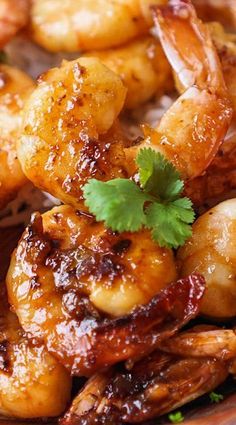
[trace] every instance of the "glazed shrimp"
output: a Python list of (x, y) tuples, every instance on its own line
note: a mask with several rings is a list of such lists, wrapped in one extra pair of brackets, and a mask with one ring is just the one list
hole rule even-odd
[(60, 206), (42, 215), (35, 215), (31, 224), (25, 231), (13, 256), (7, 278), (8, 293), (10, 302), (17, 314), (23, 328), (31, 335), (44, 341), (49, 351), (54, 355), (75, 375), (89, 375), (100, 368), (143, 354), (155, 347), (163, 339), (174, 333), (184, 323), (197, 314), (199, 303), (204, 291), (204, 279), (197, 275), (170, 285), (168, 284), (177, 276), (172, 251), (160, 248), (152, 241), (147, 231), (132, 233), (114, 234), (100, 223), (96, 223), (92, 217), (79, 212), (68, 206)]
[(173, 68), (186, 90), (164, 115), (157, 129), (145, 131), (146, 139), (139, 146), (127, 151), (127, 156), (132, 158), (140, 147), (149, 146), (158, 150), (171, 160), (179, 170), (184, 178), (192, 178), (201, 174), (207, 167), (213, 159), (228, 130), (232, 117), (232, 109), (223, 77), (220, 62), (208, 31), (202, 22), (198, 19), (191, 3), (187, 0), (172, 0), (169, 6), (158, 7), (154, 8), (155, 22), (163, 48)]
[(59, 51), (86, 51), (96, 49), (104, 49), (121, 45), (148, 31), (148, 26), (142, 12), (140, 4), (140, 0), (116, 0), (111, 2), (110, 0), (79, 0), (75, 2), (74, 0), (66, 0), (62, 2), (59, 0), (33, 0), (31, 16), (31, 26), (33, 39), (44, 48), (54, 52)]
[[(234, 114), (236, 114), (236, 76), (235, 78), (236, 70), (236, 35), (226, 32), (220, 23), (216, 22), (212, 22), (207, 24), (206, 24), (220, 59), (225, 82), (228, 89), (229, 96), (233, 106), (234, 110)], [(182, 93), (184, 92), (185, 88), (181, 83), (179, 79), (177, 74), (175, 74), (176, 87), (179, 92)]]
[(133, 368), (127, 371), (123, 366), (119, 371), (111, 370), (95, 375), (88, 381), (73, 402), (71, 407), (61, 422), (62, 425), (90, 425), (97, 423), (118, 425), (126, 423), (139, 423), (168, 412), (212, 390), (225, 380), (228, 374), (227, 368), (224, 363), (217, 360), (207, 358), (201, 359), (181, 359), (155, 351), (155, 353), (135, 364)]
[[(236, 135), (234, 123), (228, 133), (216, 156), (204, 174), (186, 184), (186, 193), (192, 200), (196, 208), (203, 210), (235, 195), (236, 185), (236, 158), (235, 154), (236, 146)], [(234, 111), (234, 118), (236, 113), (236, 35), (225, 33), (223, 27), (218, 23), (210, 23), (208, 26), (214, 43), (217, 49), (221, 62), (225, 80)], [(176, 78), (177, 87), (181, 92), (182, 88), (179, 82)]]
[(199, 326), (178, 334), (164, 342), (161, 346), (161, 350), (163, 350), (174, 355), (188, 357), (204, 357), (202, 358), (211, 357), (224, 361), (236, 358), (236, 335), (234, 331), (230, 329), (213, 328), (212, 326)]
[(8, 202), (14, 198), (18, 191), (27, 181), (27, 180), (23, 173), (17, 157), (16, 148), (16, 142), (20, 132), (21, 122), (21, 114), (25, 102), (34, 88), (34, 84), (30, 77), (21, 71), (8, 65), (0, 64), (0, 208), (3, 208)]
[(63, 413), (70, 399), (71, 379), (67, 371), (50, 355), (42, 344), (28, 339), (20, 326), (16, 315), (10, 312), (7, 302), (4, 285), (1, 282), (0, 293), (0, 415), (13, 418), (25, 418), (50, 417), (57, 416)]
[(27, 24), (29, 17), (29, 13), (30, 7), (29, 0), (0, 0), (0, 49), (23, 27)]
[(24, 109), (23, 126), (22, 134), (18, 142), (18, 154), (24, 173), (37, 187), (50, 193), (67, 204), (71, 204), (77, 208), (83, 207), (82, 187), (90, 177), (94, 177), (103, 180), (107, 180), (117, 177), (126, 177), (124, 149), (124, 137), (118, 127), (116, 119), (124, 104), (126, 94), (126, 90), (120, 78), (101, 63), (98, 59), (90, 58), (82, 58), (72, 62), (64, 62), (61, 68), (52, 69), (41, 77), (37, 88), (33, 93)]
[(216, 318), (228, 318), (236, 315), (236, 284), (235, 275), (236, 268), (235, 253), (236, 239), (235, 235), (236, 227), (236, 199), (232, 199), (221, 203), (204, 214), (197, 219), (193, 226), (193, 234), (189, 241), (182, 247), (178, 250), (178, 259), (180, 263), (180, 272), (181, 276), (186, 276), (190, 273), (195, 272), (201, 273), (206, 278), (206, 291), (201, 306), (201, 313)]
[(93, 51), (88, 55), (98, 57), (106, 66), (120, 76), (124, 84), (128, 90), (125, 105), (129, 110), (137, 107), (151, 98), (155, 96), (159, 96), (173, 88), (173, 80), (170, 66), (164, 54), (159, 42), (155, 38), (148, 36), (131, 42), (124, 46), (114, 49), (110, 49), (102, 51)]
[[(146, 130), (147, 137), (141, 144), (130, 147), (122, 133), (117, 130), (117, 118), (124, 105), (126, 90), (118, 76), (110, 71), (95, 58), (82, 58), (76, 61), (64, 63), (60, 69), (54, 69), (43, 75), (38, 87), (30, 98), (24, 111), (23, 132), (18, 144), (18, 155), (25, 174), (36, 186), (50, 193), (66, 203), (78, 208), (84, 208), (83, 201), (82, 187), (90, 177), (94, 177), (100, 180), (107, 180), (118, 177), (129, 177), (137, 172), (135, 161), (138, 150), (145, 146), (150, 146), (164, 153), (177, 167), (185, 178), (193, 178), (205, 170), (214, 157), (223, 139), (231, 121), (232, 114), (219, 62), (207, 30), (203, 27), (204, 40), (200, 39), (195, 25), (201, 30), (203, 25), (197, 18), (190, 4), (178, 0), (178, 10), (186, 11), (184, 19), (173, 14), (173, 5), (159, 11), (161, 39), (164, 49), (171, 46), (174, 52), (180, 50), (185, 62), (178, 60), (174, 67), (176, 71), (183, 65), (184, 72), (180, 73), (184, 83), (189, 84), (190, 88), (180, 97), (163, 117), (157, 130)], [(196, 46), (196, 62), (193, 70), (185, 57), (194, 39)], [(176, 19), (191, 34), (186, 38), (187, 46), (178, 38), (184, 31), (175, 24)], [(171, 22), (173, 39), (166, 41), (164, 36), (169, 17), (173, 18)], [(194, 86), (195, 76), (198, 87)], [(206, 81), (208, 70), (210, 78)], [(207, 65), (202, 69), (202, 62)]]

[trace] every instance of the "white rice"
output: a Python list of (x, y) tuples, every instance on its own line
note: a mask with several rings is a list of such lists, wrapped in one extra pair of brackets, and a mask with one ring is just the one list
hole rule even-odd
[(44, 212), (49, 209), (56, 205), (60, 205), (60, 201), (48, 194), (34, 187), (32, 183), (28, 183), (19, 191), (17, 197), (12, 201), (8, 205), (4, 210), (0, 211), (0, 228), (3, 227), (13, 226), (19, 224), (23, 224), (27, 225), (29, 222), (31, 214), (36, 211)]

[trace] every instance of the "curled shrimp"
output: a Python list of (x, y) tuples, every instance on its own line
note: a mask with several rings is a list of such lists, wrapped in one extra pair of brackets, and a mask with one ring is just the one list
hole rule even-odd
[(41, 343), (29, 340), (21, 328), (16, 315), (10, 312), (3, 283), (1, 283), (0, 292), (0, 414), (7, 417), (16, 418), (27, 418), (48, 417), (57, 416), (63, 413), (70, 399), (71, 379), (68, 373), (62, 365), (48, 353), (46, 349)]
[[(234, 197), (236, 192), (236, 158), (235, 160), (236, 139), (235, 126), (232, 125), (225, 139), (212, 162), (203, 175), (196, 178), (186, 183), (186, 193), (192, 200), (194, 204), (200, 211), (211, 207), (224, 200)], [(236, 36), (225, 32), (222, 26), (215, 22), (208, 25), (213, 41), (216, 47), (221, 61), (224, 77), (229, 93), (230, 98), (233, 106), (235, 117), (236, 111)], [(183, 89), (179, 81), (176, 77), (177, 87), (181, 93)]]
[[(212, 23), (205, 24), (209, 31), (213, 42), (217, 50), (218, 55), (220, 59), (225, 82), (228, 89), (229, 97), (232, 103), (234, 111), (234, 114), (236, 114), (236, 76), (235, 78), (236, 70), (236, 35), (231, 33), (227, 33), (219, 22), (210, 22)], [(185, 88), (181, 83), (177, 74), (175, 74), (176, 88), (180, 93), (184, 92)]]
[(211, 326), (200, 326), (181, 333), (163, 342), (160, 349), (163, 350), (174, 355), (188, 357), (212, 357), (224, 361), (236, 358), (236, 335), (233, 329), (226, 329), (214, 328)]
[(0, 3), (0, 49), (23, 27), (27, 24), (29, 17), (29, 9), (30, 7), (29, 0), (1, 0)]
[(81, 58), (72, 62), (64, 62), (61, 68), (51, 69), (40, 78), (39, 85), (33, 93), (24, 109), (23, 130), (18, 142), (18, 154), (24, 173), (37, 187), (50, 193), (64, 202), (79, 208), (83, 205), (83, 196), (81, 188), (86, 183), (87, 179), (93, 177), (103, 180), (107, 180), (117, 177), (126, 177), (125, 160), (123, 150), (125, 144), (123, 135), (116, 120), (124, 104), (126, 94), (126, 90), (120, 78), (101, 63), (97, 58)]
[[(81, 58), (77, 61), (64, 63), (60, 69), (54, 69), (43, 75), (37, 87), (24, 110), (23, 131), (18, 143), (18, 155), (25, 174), (36, 186), (50, 193), (66, 203), (78, 208), (84, 208), (83, 201), (82, 187), (91, 176), (104, 181), (117, 177), (128, 177), (136, 172), (135, 158), (139, 149), (145, 146), (150, 146), (164, 153), (177, 167), (185, 178), (192, 178), (202, 173), (213, 159), (223, 139), (231, 121), (232, 112), (224, 82), (219, 61), (207, 30), (197, 18), (191, 5), (180, 0), (176, 1), (179, 14), (174, 14), (174, 5), (158, 11), (157, 18), (160, 22), (161, 39), (164, 49), (173, 49), (173, 54), (169, 55), (171, 61), (179, 51), (182, 57), (173, 64), (176, 72), (182, 67), (181, 77), (189, 87), (167, 112), (163, 117), (157, 130), (146, 130), (146, 138), (142, 143), (131, 147), (118, 127), (117, 118), (124, 105), (126, 90), (118, 76), (103, 65), (98, 59), (88, 58)], [(195, 44), (193, 69), (187, 57), (187, 51), (191, 48), (194, 40)], [(169, 24), (172, 28), (173, 40), (165, 37)], [(190, 34), (183, 43), (180, 36), (186, 32)], [(200, 39), (199, 33), (203, 28), (203, 34)]]
[(66, 0), (62, 2), (59, 0), (33, 0), (31, 15), (31, 21), (32, 35), (35, 41), (45, 48), (51, 51), (86, 51), (96, 49), (103, 49), (121, 45), (148, 31), (148, 26), (142, 12), (140, 4), (140, 0), (130, 0), (126, 1), (122, 0), (111, 1), (107, 0), (79, 0), (75, 2), (74, 0)]
[(26, 100), (28, 98), (34, 87), (34, 83), (26, 74), (19, 70), (4, 64), (0, 64), (0, 208), (3, 208), (8, 202), (14, 198), (18, 191), (27, 181), (27, 180), (23, 173), (17, 156), (16, 147), (16, 142), (20, 132), (21, 122), (21, 113)]
[(190, 273), (197, 272), (202, 274), (206, 280), (206, 291), (201, 304), (201, 313), (208, 316), (216, 318), (228, 318), (236, 315), (236, 283), (235, 279), (236, 273), (235, 250), (236, 238), (235, 234), (236, 228), (236, 199), (231, 199), (221, 203), (198, 218), (193, 225), (193, 231), (192, 236), (178, 252), (178, 257), (180, 268), (180, 276), (186, 276)]
[(128, 88), (125, 106), (129, 109), (136, 108), (154, 96), (160, 96), (165, 92), (172, 89), (173, 80), (170, 66), (164, 54), (160, 44), (154, 37), (148, 36), (131, 42), (119, 48), (100, 51), (92, 51), (88, 56), (96, 56), (110, 69), (120, 76), (124, 84)]
[(176, 273), (172, 252), (166, 249), (160, 248), (152, 241), (148, 232), (114, 234), (100, 223), (96, 223), (92, 217), (77, 212), (68, 206), (60, 206), (42, 215), (36, 215), (30, 226), (26, 229), (12, 258), (7, 278), (8, 293), (11, 304), (16, 312), (23, 327), (29, 334), (44, 341), (49, 351), (54, 355), (75, 375), (89, 375), (100, 368), (131, 358), (142, 355), (154, 348), (163, 339), (172, 334), (198, 312), (199, 304), (204, 291), (204, 280), (197, 274), (169, 285)]
[[(191, 3), (187, 0), (172, 0), (168, 6), (158, 7), (153, 8), (155, 22), (163, 48), (173, 68), (186, 90), (169, 109), (164, 115), (157, 129), (145, 131), (146, 139), (138, 147), (134, 147), (134, 151), (145, 145), (155, 148), (160, 151), (174, 163), (184, 178), (192, 178), (201, 174), (207, 167), (213, 159), (228, 130), (232, 116), (232, 110), (222, 72), (220, 62), (208, 31), (202, 22), (197, 18), (196, 13)], [(131, 150), (126, 153), (130, 156)]]
[(109, 424), (138, 423), (166, 413), (212, 390), (226, 379), (228, 372), (224, 363), (218, 360), (206, 358), (202, 359), (180, 358), (158, 352), (155, 353), (135, 364), (131, 371), (121, 367), (119, 371), (110, 370), (95, 375), (88, 381), (73, 402), (69, 410), (61, 421), (61, 425), (91, 425), (95, 423)]

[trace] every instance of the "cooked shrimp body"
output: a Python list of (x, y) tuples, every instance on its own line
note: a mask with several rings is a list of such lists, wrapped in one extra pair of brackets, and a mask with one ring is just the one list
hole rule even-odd
[(96, 49), (103, 49), (118, 46), (127, 42), (141, 34), (147, 33), (148, 26), (142, 12), (140, 4), (140, 0), (117, 0), (113, 1), (107, 0), (77, 0), (79, 1), (69, 0), (33, 0), (31, 18), (32, 35), (35, 41), (45, 48), (51, 51), (86, 51)]
[(70, 398), (71, 379), (68, 373), (62, 365), (48, 353), (43, 344), (28, 340), (21, 327), (16, 315), (10, 312), (3, 283), (1, 283), (0, 294), (0, 415), (8, 417), (24, 418), (50, 417), (59, 415), (64, 411)]
[(14, 198), (20, 188), (25, 184), (27, 180), (23, 173), (17, 157), (16, 148), (16, 144), (20, 131), (22, 118), (21, 116), (23, 107), (27, 98), (28, 98), (34, 87), (33, 81), (23, 72), (17, 69), (0, 63), (0, 208), (4, 207), (8, 202)]
[(71, 204), (77, 208), (83, 206), (82, 187), (88, 179), (92, 177), (104, 180), (127, 175), (124, 165), (124, 155), (123, 150), (124, 138), (116, 123), (116, 119), (125, 102), (126, 90), (120, 78), (101, 63), (97, 58), (81, 58), (71, 62), (64, 62), (61, 68), (52, 69), (41, 77), (38, 86), (31, 96), (24, 109), (23, 124), (23, 130), (18, 142), (18, 154), (24, 173), (35, 185), (58, 198), (67, 204)]
[(221, 68), (220, 62), (208, 31), (197, 17), (193, 6), (187, 1), (173, 0), (169, 6), (157, 9), (156, 19), (155, 20), (161, 41), (168, 58), (184, 87), (185, 91), (164, 116), (158, 128), (158, 132), (163, 135), (159, 143), (164, 154), (174, 159), (178, 168), (189, 177), (194, 177), (206, 169), (216, 153), (227, 132), (232, 116), (232, 111)]
[(136, 40), (129, 43), (124, 46), (114, 49), (109, 49), (101, 51), (93, 51), (88, 55), (98, 57), (106, 66), (120, 76), (124, 84), (128, 89), (125, 106), (130, 109), (136, 108), (154, 96), (160, 96), (165, 92), (171, 90), (173, 86), (173, 80), (170, 66), (164, 54), (159, 42), (153, 37), (147, 36)]
[[(218, 151), (216, 156), (204, 174), (196, 178), (186, 184), (186, 193), (192, 200), (198, 209), (206, 208), (214, 205), (224, 200), (235, 196), (236, 184), (236, 157), (235, 153), (236, 147), (236, 133), (234, 124), (236, 113), (236, 35), (225, 32), (223, 27), (218, 23), (215, 22), (208, 25), (213, 41), (217, 49), (221, 62), (225, 81), (228, 88), (229, 94), (234, 110), (234, 118), (233, 123), (223, 143)], [(177, 87), (180, 91), (183, 90), (177, 78)]]
[(49, 351), (59, 358), (74, 375), (89, 375), (98, 369), (114, 363), (141, 355), (170, 335), (197, 313), (204, 290), (204, 280), (199, 276), (193, 276), (183, 281), (168, 285), (177, 276), (172, 251), (160, 248), (152, 241), (148, 232), (114, 234), (100, 223), (96, 223), (92, 217), (74, 210), (68, 206), (60, 206), (44, 214), (35, 216), (31, 225), (26, 229), (13, 256), (7, 277), (8, 293), (11, 304), (16, 312), (23, 327), (29, 334), (44, 340)]
[(0, 49), (23, 27), (27, 24), (29, 17), (29, 13), (30, 7), (29, 0), (0, 0)]
[[(232, 109), (229, 103), (219, 61), (207, 30), (197, 18), (190, 4), (177, 0), (179, 14), (174, 13), (174, 5), (158, 11), (158, 19), (160, 23), (161, 40), (165, 50), (171, 48), (170, 60), (177, 55), (178, 59), (173, 65), (176, 71), (182, 67), (183, 82), (190, 87), (174, 104), (163, 117), (157, 130), (146, 130), (146, 139), (141, 143), (132, 147), (128, 144), (123, 133), (118, 129), (117, 118), (124, 105), (126, 90), (118, 76), (94, 58), (82, 58), (73, 62), (64, 62), (61, 68), (51, 70), (42, 76), (38, 86), (24, 109), (23, 131), (18, 144), (18, 155), (25, 174), (36, 186), (50, 193), (64, 202), (78, 208), (84, 208), (83, 203), (82, 187), (91, 176), (104, 181), (118, 177), (128, 177), (136, 172), (135, 158), (139, 149), (145, 146), (150, 146), (162, 152), (172, 160), (185, 178), (194, 177), (205, 170), (214, 157), (223, 139), (231, 121)], [(195, 61), (193, 67), (189, 60), (187, 51), (193, 47)], [(181, 36), (185, 32), (190, 35), (182, 41)], [(173, 39), (168, 39), (170, 25)], [(202, 29), (204, 34), (200, 38), (199, 34)]]
[(71, 407), (62, 420), (62, 425), (76, 425), (100, 423), (107, 425), (111, 424), (116, 425), (126, 423), (139, 423), (163, 414), (172, 410), (212, 390), (226, 378), (228, 374), (226, 365), (218, 360), (206, 358), (202, 359), (178, 358), (158, 352), (157, 352), (135, 364), (131, 371), (121, 367), (119, 371), (111, 370), (96, 374), (88, 381), (73, 402)]
[(228, 318), (236, 315), (236, 248), (236, 238), (235, 234), (236, 230), (236, 199), (232, 199), (221, 203), (198, 218), (194, 224), (192, 237), (188, 240), (184, 246), (179, 249), (178, 255), (178, 259), (180, 263), (180, 272), (181, 276), (186, 276), (190, 273), (195, 272), (199, 272), (205, 277), (207, 288), (201, 306), (201, 313), (214, 318)]
[[(228, 89), (229, 96), (233, 106), (234, 110), (234, 114), (236, 114), (236, 79), (235, 75), (236, 65), (236, 35), (233, 33), (229, 33), (225, 32), (224, 27), (218, 22), (212, 22), (207, 24), (206, 24), (220, 59), (225, 82)], [(175, 74), (176, 87), (181, 94), (185, 91), (185, 87), (181, 83), (177, 74)]]
[[(155, 22), (163, 48), (173, 68), (186, 90), (169, 109), (164, 115), (158, 127), (154, 130), (145, 130), (146, 139), (137, 147), (133, 148), (133, 154), (143, 146), (150, 146), (160, 151), (174, 163), (184, 178), (193, 178), (202, 173), (213, 159), (228, 130), (232, 117), (232, 109), (225, 84), (219, 59), (207, 28), (197, 17), (191, 2), (184, 0), (172, 0), (168, 6), (156, 7), (154, 11)], [(132, 150), (128, 150), (127, 155), (132, 158)]]
[(189, 357), (210, 357), (217, 358), (220, 360), (226, 361), (236, 358), (236, 335), (233, 329), (223, 329), (210, 327), (205, 326), (205, 330), (197, 327), (181, 333), (163, 342), (161, 349), (174, 355)]

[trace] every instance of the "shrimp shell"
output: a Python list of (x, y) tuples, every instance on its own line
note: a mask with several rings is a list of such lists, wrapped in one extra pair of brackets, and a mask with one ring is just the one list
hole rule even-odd
[[(142, 356), (154, 349), (162, 340), (170, 336), (197, 314), (204, 291), (204, 280), (198, 273), (169, 285), (167, 280), (161, 291), (157, 288), (154, 292), (155, 296), (151, 295), (129, 309), (127, 314), (117, 317), (112, 316), (112, 310), (108, 310), (109, 314), (102, 310), (105, 301), (96, 308), (96, 288), (109, 296), (109, 287), (116, 291), (117, 296), (109, 300), (115, 312), (116, 300), (120, 303), (120, 293), (126, 290), (126, 278), (129, 287), (134, 280), (140, 288), (146, 276), (139, 283), (138, 276), (143, 274), (145, 251), (137, 251), (134, 238), (138, 236), (138, 245), (142, 239), (144, 245), (148, 243), (145, 233), (133, 234), (126, 233), (118, 235), (104, 231), (101, 223), (94, 223), (93, 219), (73, 212), (72, 208), (64, 206), (55, 209), (43, 216), (43, 223), (40, 214), (35, 216), (33, 221), (24, 233), (13, 255), (7, 278), (8, 293), (11, 304), (16, 312), (23, 327), (30, 335), (44, 341), (49, 351), (63, 363), (72, 374), (88, 376), (102, 368), (124, 360)], [(132, 240), (131, 248), (127, 247), (122, 255), (112, 253), (112, 247), (123, 240)], [(152, 267), (156, 270), (155, 261), (158, 265), (161, 258), (157, 247), (157, 255)], [(129, 255), (132, 259), (132, 246), (134, 246), (134, 256), (130, 268)], [(152, 271), (145, 268), (148, 277)], [(147, 290), (144, 284), (144, 297)], [(135, 285), (133, 291), (136, 296)]]
[(110, 370), (97, 374), (90, 379), (73, 402), (69, 410), (61, 421), (61, 425), (91, 425), (95, 423), (120, 425), (124, 423), (138, 423), (166, 413), (212, 390), (222, 382), (228, 375), (227, 366), (218, 360), (206, 358), (202, 359), (195, 359), (187, 358), (183, 359), (156, 352), (135, 364), (133, 369), (127, 371), (121, 367), (118, 371)]
[(180, 333), (164, 342), (161, 346), (161, 349), (169, 353), (180, 356), (193, 357), (211, 357), (226, 361), (233, 358), (236, 358), (236, 335), (233, 329), (206, 329), (207, 330), (203, 330), (196, 328)]
[(17, 418), (24, 418), (53, 417), (62, 414), (66, 407), (70, 399), (71, 383), (71, 379), (68, 373), (62, 365), (52, 356), (47, 351), (43, 344), (33, 340), (29, 340), (21, 327), (15, 314), (10, 312), (6, 295), (5, 286), (1, 281), (0, 290), (0, 414), (6, 417)]

